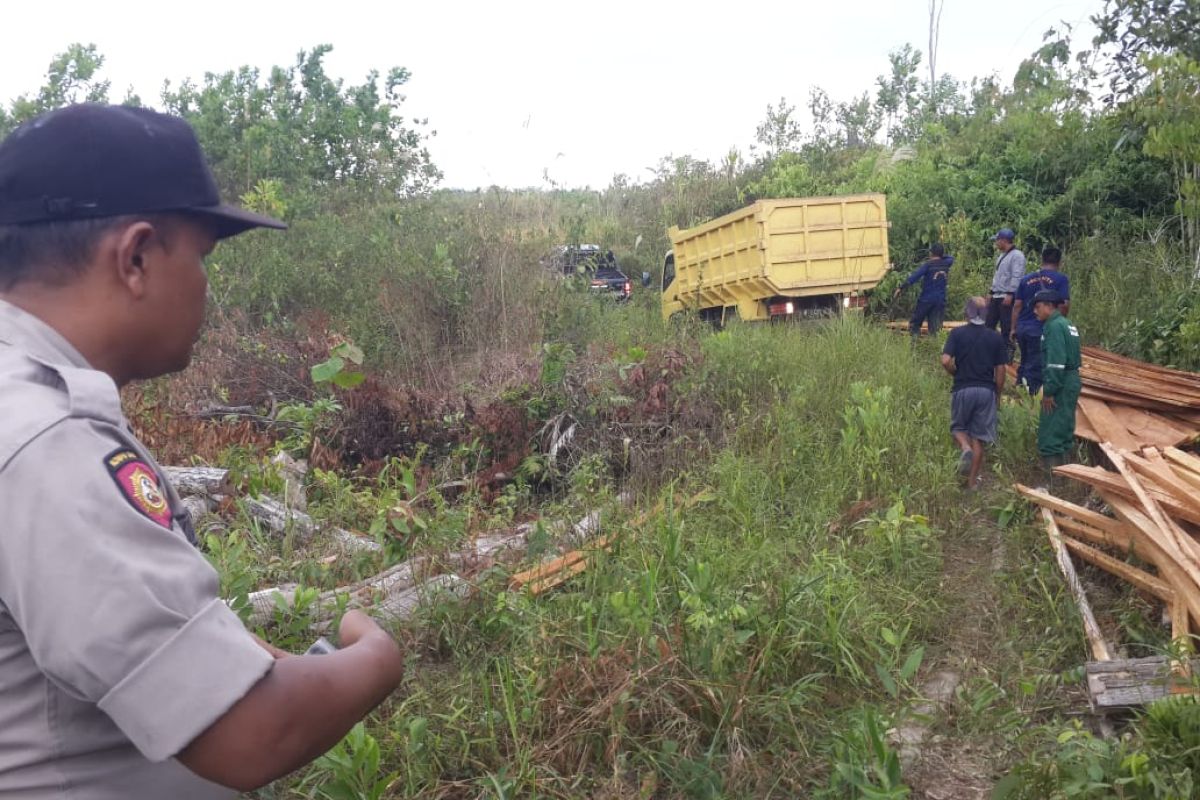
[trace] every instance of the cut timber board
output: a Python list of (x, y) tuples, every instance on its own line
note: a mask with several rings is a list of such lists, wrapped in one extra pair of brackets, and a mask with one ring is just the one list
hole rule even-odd
[(1107, 403), (1094, 398), (1081, 396), (1078, 401), (1078, 408), (1082, 410), (1091, 426), (1103, 441), (1109, 442), (1120, 450), (1132, 452), (1140, 450), (1140, 444), (1113, 412)]
[(1093, 442), (1098, 443), (1104, 441), (1099, 434), (1091, 425), (1082, 409), (1077, 404), (1075, 428), (1075, 433), (1077, 437)]
[(1074, 539), (1069, 536), (1062, 536), (1062, 543), (1074, 554), (1097, 567), (1123, 579), (1134, 587), (1168, 603), (1175, 603), (1175, 591), (1159, 578)]
[[(1134, 708), (1159, 700), (1179, 692), (1178, 683), (1173, 679), (1171, 662), (1164, 655), (1146, 658), (1089, 662), (1085, 666), (1090, 704), (1095, 712), (1106, 713)], [(1191, 667), (1193, 672), (1200, 667), (1200, 660), (1192, 660)]]
[[(1082, 465), (1067, 465), (1053, 469), (1056, 474), (1071, 478), (1099, 490), (1113, 492), (1129, 499), (1136, 500), (1136, 495), (1133, 489), (1123, 477), (1118, 474), (1099, 467), (1089, 467)], [(1173, 515), (1191, 522), (1200, 524), (1200, 509), (1195, 509), (1178, 501), (1173, 495), (1167, 493), (1157, 486), (1148, 486), (1147, 491), (1164, 509)]]
[(1197, 434), (1196, 426), (1189, 426), (1148, 410), (1120, 404), (1108, 404), (1113, 415), (1142, 446), (1150, 445), (1160, 448), (1172, 447), (1191, 441)]
[(1154, 399), (1135, 395), (1127, 394), (1087, 383), (1085, 378), (1085, 382), (1081, 389), (1081, 397), (1087, 397), (1114, 403), (1147, 409), (1176, 416), (1181, 412), (1191, 412), (1191, 407), (1174, 405)]
[(1055, 552), (1058, 563), (1071, 591), (1084, 623), (1085, 634), (1095, 659), (1099, 661), (1112, 660), (1112, 654), (1092, 611), (1085, 592), (1076, 572), (1052, 512), (1044, 507), (1042, 513), (1052, 548)]

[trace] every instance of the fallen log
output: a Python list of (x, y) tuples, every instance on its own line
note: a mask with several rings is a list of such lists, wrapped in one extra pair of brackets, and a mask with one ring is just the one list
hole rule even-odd
[(188, 515), (194, 527), (198, 525), (202, 517), (211, 512), (216, 508), (218, 502), (216, 498), (201, 496), (181, 497), (181, 502), (184, 510)]
[(211, 496), (231, 494), (234, 488), (230, 479), (228, 470), (212, 467), (201, 466), (189, 467), (165, 466), (162, 470), (166, 478), (176, 489), (180, 495), (198, 495)]
[[(320, 593), (308, 608), (313, 609), (315, 631), (325, 631), (338, 607), (369, 608), (389, 619), (406, 618), (420, 604), (417, 599), (433, 591), (462, 596), (469, 587), (468, 581), (448, 570), (472, 569), (505, 553), (523, 551), (537, 524), (527, 522), (513, 530), (479, 536), (462, 550), (442, 556), (416, 556), (359, 582)], [(295, 603), (298, 586), (291, 584), (257, 591), (248, 595), (251, 609), (247, 623), (252, 627), (262, 627), (275, 618), (276, 613), (286, 613)], [(290, 510), (273, 501), (261, 499), (248, 499), (245, 503), (262, 523), (277, 531), (288, 530), (289, 525), (308, 536), (314, 534), (316, 524), (308, 515)], [(600, 516), (597, 509), (574, 524), (563, 540), (576, 542), (593, 534), (599, 528)], [(567, 528), (560, 522), (546, 526), (551, 530)], [(449, 571), (430, 576), (437, 568)], [(628, 503), (629, 495), (622, 494), (619, 499)], [(423, 587), (429, 591), (416, 592)]]
[[(417, 585), (433, 570), (439, 568), (455, 570), (475, 566), (484, 561), (499, 557), (502, 553), (522, 550), (534, 526), (525, 524), (514, 530), (479, 537), (462, 550), (435, 558), (427, 555), (416, 556), (353, 584), (321, 592), (313, 602), (319, 619), (327, 620), (344, 597), (349, 608), (369, 608)], [(256, 591), (249, 595), (251, 610), (247, 623), (253, 627), (264, 626), (274, 619), (277, 612), (284, 613), (294, 605), (297, 585), (289, 584)]]
[(382, 620), (392, 622), (402, 621), (411, 618), (423, 606), (437, 600), (445, 599), (460, 600), (466, 597), (471, 588), (470, 583), (457, 575), (450, 573), (446, 573), (436, 576), (421, 584), (393, 595), (374, 606), (373, 609)]
[[(282, 504), (270, 498), (246, 498), (241, 501), (247, 514), (273, 532), (280, 534), (293, 533), (298, 541), (306, 544), (324, 528), (305, 512), (287, 508)], [(342, 549), (353, 552), (379, 552), (383, 549), (378, 542), (361, 535), (340, 528), (332, 527), (327, 529), (331, 537)]]
[(307, 499), (304, 485), (308, 469), (307, 464), (304, 460), (296, 460), (283, 451), (279, 451), (271, 460), (271, 464), (277, 468), (284, 485), (282, 494), (286, 507), (300, 511), (307, 511)]

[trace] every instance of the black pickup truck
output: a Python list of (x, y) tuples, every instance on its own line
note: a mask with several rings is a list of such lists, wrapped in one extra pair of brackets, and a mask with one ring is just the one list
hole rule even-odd
[(616, 259), (611, 250), (603, 250), (597, 245), (589, 244), (559, 246), (550, 260), (550, 266), (566, 277), (579, 276), (588, 281), (589, 289), (594, 292), (610, 296), (619, 301), (628, 300), (632, 293), (632, 284), (628, 277), (619, 269)]

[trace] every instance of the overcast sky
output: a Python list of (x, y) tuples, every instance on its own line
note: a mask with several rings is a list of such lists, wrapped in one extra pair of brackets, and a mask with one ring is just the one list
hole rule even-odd
[[(52, 3), (5, 3), (0, 18), (0, 103), (40, 87), (50, 59), (72, 42), (95, 43), (107, 60), (104, 72), (118, 101), (130, 86), (148, 103), (156, 106), (162, 83), (248, 65), (292, 64), (299, 49), (327, 42), (335, 48), (325, 61), (330, 74), (358, 83), (369, 70), (405, 66), (412, 72), (406, 113), (428, 118), (437, 135), (429, 146), (449, 188), (545, 186), (544, 173), (560, 185), (604, 187), (617, 172), (641, 181), (662, 156), (687, 154), (712, 159), (749, 146), (766, 107), (783, 96), (803, 108), (811, 86), (822, 86), (837, 100), (874, 88), (874, 78), (888, 69), (887, 53), (907, 42), (927, 51), (928, 0), (858, 0), (851, 2), (792, 0), (541, 2), (369, 2), (350, 0), (315, 4), (212, 0), (197, 4), (61, 1)], [(1020, 61), (1038, 46), (1046, 29), (1063, 21), (1076, 25), (1076, 45), (1088, 42), (1094, 32), (1087, 18), (1101, 9), (1103, 0), (1009, 0), (1001, 4), (945, 0), (937, 69), (962, 79), (996, 73), (1007, 83)]]

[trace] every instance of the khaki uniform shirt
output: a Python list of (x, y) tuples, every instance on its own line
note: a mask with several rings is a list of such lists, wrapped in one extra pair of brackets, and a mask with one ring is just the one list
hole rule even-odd
[(116, 386), (108, 375), (92, 369), (65, 339), (36, 318), (0, 300), (0, 799), (181, 800), (233, 797), (237, 793), (196, 776), (172, 758), (246, 694), (270, 670), (273, 660), (248, 634), (238, 618), (218, 597), (218, 575), (191, 543), (179, 499), (124, 419)]

